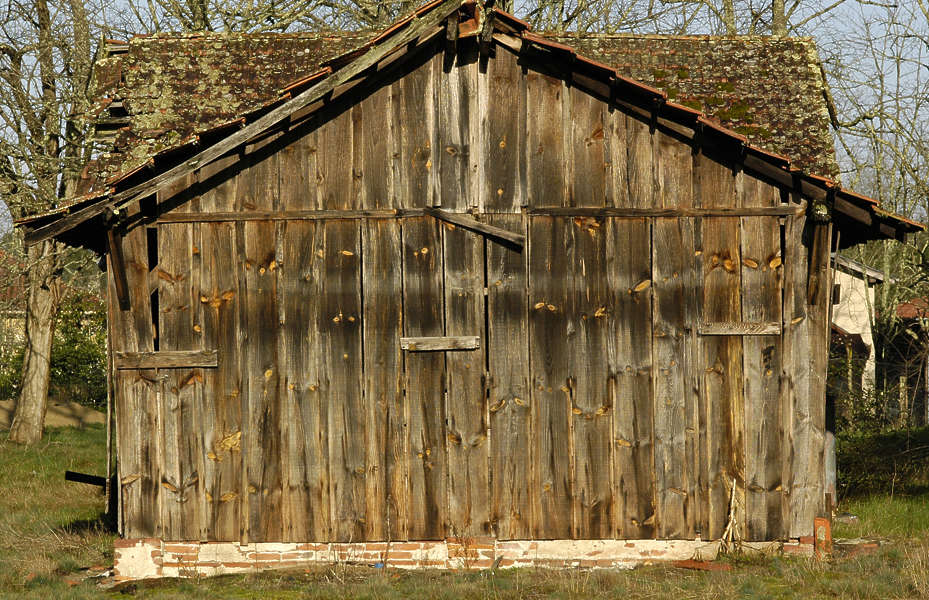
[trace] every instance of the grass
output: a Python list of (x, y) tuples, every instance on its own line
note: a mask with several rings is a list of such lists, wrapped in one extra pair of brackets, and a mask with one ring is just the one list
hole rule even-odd
[(188, 580), (142, 581), (107, 592), (82, 579), (91, 567), (112, 565), (112, 535), (103, 528), (103, 497), (92, 487), (63, 481), (64, 469), (102, 474), (104, 429), (92, 426), (83, 430), (65, 429), (49, 431), (44, 442), (31, 450), (8, 443), (0, 433), (0, 598), (64, 599), (107, 598), (184, 599), (188, 598), (287, 599), (369, 598), (386, 600), (404, 598), (457, 599), (545, 598), (576, 599), (639, 598), (805, 598), (893, 599), (929, 597), (929, 496), (868, 496), (849, 501), (841, 508), (860, 516), (856, 525), (836, 524), (836, 537), (880, 537), (888, 543), (874, 554), (823, 561), (801, 558), (737, 555), (724, 558), (733, 568), (727, 572), (688, 571), (665, 566), (646, 567), (630, 571), (604, 571), (526, 569), (491, 572), (407, 572), (340, 565), (303, 570)]

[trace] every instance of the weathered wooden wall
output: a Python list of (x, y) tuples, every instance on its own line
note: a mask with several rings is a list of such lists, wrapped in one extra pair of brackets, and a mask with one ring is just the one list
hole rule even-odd
[[(734, 481), (737, 526), (747, 540), (807, 535), (822, 507), (824, 372), (828, 227), (756, 210), (782, 206), (788, 195), (642, 121), (517, 58), (501, 46), (482, 73), (474, 50), (464, 47), (450, 69), (441, 51), (413, 57), (404, 76), (330, 107), (323, 120), (274, 135), (206, 168), (159, 199), (167, 204), (188, 200), (124, 234), (123, 244), (133, 308), (124, 312), (110, 300), (114, 352), (218, 350), (218, 365), (116, 370), (123, 535), (130, 537), (258, 541), (434, 539), (458, 535), (494, 535), (501, 538), (719, 538), (728, 521)], [(523, 251), (420, 213), (392, 215), (383, 210), (430, 208), (473, 213), (490, 225), (527, 235)], [(401, 336), (479, 336), (479, 349), (414, 353), (400, 349)]]

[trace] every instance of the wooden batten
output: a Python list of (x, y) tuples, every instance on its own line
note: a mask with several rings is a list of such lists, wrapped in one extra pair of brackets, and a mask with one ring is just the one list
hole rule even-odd
[(198, 350), (194, 351), (166, 351), (144, 352), (115, 352), (114, 357), (114, 365), (116, 369), (121, 370), (173, 368), (205, 367), (209, 368), (218, 366), (218, 352), (214, 350)]
[(479, 221), (470, 216), (435, 208), (426, 208), (425, 213), (438, 219), (487, 236), (491, 238), (515, 245), (519, 248), (523, 247), (525, 243), (525, 235), (509, 231), (502, 228), (486, 224)]
[(467, 350), (475, 350), (480, 348), (480, 338), (477, 336), (421, 336), (419, 337), (400, 337), (400, 344), (401, 349), (413, 352), (438, 351)]
[(699, 335), (716, 336), (753, 336), (780, 335), (782, 330), (780, 322), (704, 322), (699, 325), (698, 330)]

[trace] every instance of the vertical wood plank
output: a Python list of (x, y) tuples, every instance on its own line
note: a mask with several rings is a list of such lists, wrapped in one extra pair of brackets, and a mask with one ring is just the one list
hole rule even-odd
[(521, 184), (520, 174), (525, 172), (524, 156), (525, 124), (519, 121), (526, 116), (526, 78), (522, 72), (515, 55), (498, 47), (495, 58), (489, 61), (486, 74), (479, 77), (487, 80), (489, 100), (483, 123), (483, 143), (482, 160), (484, 164), (483, 193), (486, 212), (516, 212), (525, 201), (523, 194), (525, 189)]
[[(527, 250), (520, 251), (489, 241), (486, 246), (487, 296), (487, 349), (489, 369), (489, 404), (491, 435), (492, 520), (496, 526), (496, 536), (500, 539), (527, 539), (530, 535), (530, 488), (535, 485), (531, 479), (534, 458), (531, 431), (533, 416), (529, 387), (529, 349), (527, 313)], [(526, 219), (519, 215), (492, 215), (486, 220), (489, 224), (516, 232), (526, 233)]]
[[(703, 409), (702, 416), (706, 426), (707, 462), (706, 466), (709, 501), (707, 520), (709, 539), (721, 536), (729, 517), (729, 502), (731, 487), (734, 479), (744, 507), (744, 422), (742, 389), (742, 338), (730, 336), (704, 336), (702, 346), (704, 364)], [(740, 239), (738, 218), (714, 217), (702, 219), (703, 301), (703, 321), (741, 321), (740, 274)], [(699, 190), (701, 205), (707, 207), (737, 204), (736, 178), (728, 168), (701, 154), (695, 162), (695, 186)], [(735, 523), (742, 533), (744, 522)]]
[(363, 165), (361, 175), (363, 186), (363, 200), (360, 205), (366, 209), (397, 208), (396, 198), (393, 192), (393, 173), (391, 167), (391, 157), (395, 152), (394, 128), (390, 119), (385, 117), (392, 113), (393, 94), (390, 85), (377, 90), (362, 102), (361, 107), (364, 111), (362, 127), (363, 134), (360, 143), (363, 149)]
[[(161, 372), (166, 378), (163, 383), (165, 472), (161, 483), (165, 491), (165, 533), (168, 539), (200, 539), (200, 525), (198, 518), (199, 499), (197, 495), (199, 474), (198, 462), (203, 452), (196, 434), (200, 424), (195, 420), (197, 389), (202, 383), (202, 369), (166, 369)], [(197, 306), (192, 304), (191, 236), (192, 224), (163, 224), (158, 226), (158, 265), (155, 270), (159, 283), (159, 318), (160, 350), (191, 350), (199, 348), (199, 340), (195, 339), (194, 316)]]
[(435, 145), (435, 113), (433, 69), (437, 59), (429, 59), (393, 85), (394, 97), (391, 115), (394, 131), (399, 140), (399, 162), (395, 171), (395, 192), (398, 196), (398, 206), (418, 208), (434, 205), (436, 199), (433, 172), (438, 167)]
[[(489, 447), (485, 382), (485, 358), (486, 344), (482, 344), (476, 351), (446, 353), (447, 387), (448, 495), (449, 499), (448, 533), (454, 537), (491, 534), (490, 513)], [(484, 338), (484, 241), (481, 236), (449, 224), (442, 224), (445, 264), (444, 296), (446, 332), (449, 336), (474, 335)]]
[[(456, 63), (446, 72), (439, 68), (433, 68), (434, 85), (436, 92), (436, 128), (438, 168), (438, 196), (435, 200), (435, 204), (452, 211), (462, 211), (467, 209), (471, 201), (472, 192), (469, 169), (470, 161), (470, 132), (472, 116), (469, 112), (469, 99), (473, 92), (467, 66), (461, 63), (467, 57), (462, 51), (456, 55)], [(474, 127), (480, 126), (476, 121)]]
[(527, 94), (526, 106), (527, 114), (527, 205), (533, 208), (566, 205), (566, 190), (565, 167), (566, 153), (563, 126), (563, 99), (565, 88), (562, 80), (533, 71), (529, 71), (526, 76)]
[(623, 207), (631, 206), (629, 197), (630, 189), (628, 174), (629, 159), (628, 155), (629, 151), (627, 137), (627, 116), (621, 110), (611, 107), (606, 107), (604, 137), (604, 152), (607, 165), (606, 196), (605, 202), (608, 206)]
[(362, 221), (362, 277), (364, 294), (362, 319), (364, 346), (365, 457), (366, 539), (405, 539), (408, 525), (410, 504), (409, 477), (409, 458), (406, 450), (407, 442), (406, 400), (403, 393), (403, 361), (399, 341), (402, 334), (402, 284), (399, 265), (401, 256), (400, 227), (396, 220), (371, 220)]
[(279, 393), (278, 335), (280, 331), (278, 312), (278, 283), (276, 271), (279, 267), (277, 254), (275, 224), (269, 220), (244, 223), (245, 245), (245, 301), (241, 306), (247, 333), (247, 362), (245, 369), (248, 379), (248, 409), (242, 439), (247, 474), (248, 540), (252, 542), (281, 540), (283, 528), (280, 510), (281, 479), (280, 468), (281, 441), (280, 436), (281, 403)]
[(238, 318), (243, 301), (239, 278), (242, 260), (238, 252), (234, 223), (205, 223), (200, 225), (200, 271), (199, 318), (202, 328), (203, 347), (218, 350), (218, 368), (204, 370), (205, 449), (209, 467), (205, 472), (205, 494), (210, 507), (213, 523), (209, 538), (216, 541), (238, 541), (241, 521), (240, 502), (243, 460), (241, 441), (242, 435), (242, 399), (245, 382), (241, 370), (243, 362), (240, 352), (242, 335)]
[(329, 449), (331, 512), (333, 540), (347, 542), (363, 539), (365, 527), (365, 415), (361, 386), (361, 373), (363, 366), (361, 330), (361, 282), (360, 231), (358, 222), (353, 220), (326, 220), (325, 269), (321, 331), (326, 341), (329, 417)]
[[(783, 489), (781, 476), (783, 434), (779, 384), (781, 368), (781, 336), (745, 336), (743, 340), (743, 360), (745, 405), (746, 535), (749, 540), (779, 539), (783, 536), (782, 517)], [(742, 217), (741, 222), (742, 266), (742, 316), (745, 321), (782, 321), (781, 279), (782, 265), (780, 226), (776, 217)], [(747, 176), (743, 183), (743, 207), (776, 206), (780, 198), (779, 190)]]
[(606, 136), (605, 128), (608, 115), (605, 103), (573, 87), (567, 90), (571, 100), (571, 116), (570, 120), (571, 146), (570, 150), (573, 154), (573, 175), (568, 181), (571, 205), (599, 207), (606, 205), (607, 175), (607, 159), (604, 140)]
[[(152, 433), (159, 431), (157, 417), (155, 372), (151, 370), (116, 371), (117, 415), (120, 431), (118, 442), (120, 499), (123, 519), (123, 529), (125, 537), (149, 537), (161, 534), (161, 468), (156, 440)], [(133, 300), (130, 311), (121, 311), (117, 303), (114, 279), (110, 267), (108, 294), (109, 314), (114, 317), (113, 333), (114, 351), (154, 351), (152, 315), (149, 301), (148, 282), (148, 265), (145, 229), (140, 227), (128, 232), (123, 238), (123, 250), (130, 293)]]
[[(625, 179), (628, 187), (628, 195), (624, 199), (622, 195), (614, 196), (614, 202), (626, 201), (626, 206), (647, 208), (656, 206), (659, 200), (656, 196), (656, 172), (654, 166), (655, 151), (653, 146), (655, 139), (646, 123), (630, 115), (625, 115), (626, 157)], [(622, 183), (621, 179), (614, 177), (614, 186), (618, 187)], [(617, 156), (614, 151), (615, 160), (621, 159), (621, 153)], [(618, 111), (617, 115), (624, 114)]]
[[(695, 535), (695, 479), (690, 458), (696, 449), (696, 412), (697, 402), (694, 371), (699, 368), (694, 362), (695, 331), (694, 326), (698, 319), (695, 292), (696, 276), (694, 270), (694, 220), (687, 218), (659, 218), (654, 220), (652, 245), (653, 319), (653, 388), (655, 408), (655, 468), (658, 505), (658, 538), (689, 538)], [(660, 132), (654, 132), (653, 137), (656, 187), (655, 194), (662, 207), (693, 207), (692, 159), (689, 147)]]
[[(442, 352), (406, 353), (406, 388), (409, 405), (409, 447), (411, 498), (408, 534), (410, 539), (439, 539), (444, 538), (448, 523), (447, 468), (444, 388), (445, 384), (445, 358)], [(444, 336), (444, 313), (440, 227), (435, 219), (423, 217), (406, 219), (402, 222), (403, 259), (404, 336)]]
[(299, 137), (280, 151), (277, 156), (278, 166), (278, 186), (280, 191), (279, 204), (282, 210), (302, 210), (321, 209), (320, 198), (317, 188), (317, 160), (318, 150), (316, 130), (310, 131), (304, 126), (298, 132)]
[(609, 219), (606, 233), (608, 262), (607, 277), (614, 313), (611, 323), (612, 331), (609, 338), (608, 355), (611, 391), (614, 405), (613, 430), (614, 457), (613, 462), (613, 535), (618, 538), (639, 539), (652, 538), (655, 534), (655, 515), (656, 507), (653, 448), (654, 406), (652, 399), (652, 279), (651, 225), (646, 219)]
[(533, 488), (530, 495), (534, 510), (532, 528), (532, 537), (557, 539), (570, 537), (572, 532), (574, 490), (572, 477), (573, 455), (572, 416), (567, 357), (569, 340), (566, 314), (568, 299), (562, 276), (569, 271), (574, 250), (570, 219), (534, 216), (530, 221), (529, 244), (529, 320), (531, 403), (535, 410), (533, 425)]
[(356, 199), (353, 193), (353, 128), (352, 109), (346, 108), (332, 115), (316, 132), (318, 147), (316, 154), (317, 207), (321, 209), (334, 210), (348, 210), (357, 208)]
[(572, 533), (576, 539), (608, 538), (612, 524), (611, 479), (612, 450), (611, 437), (613, 406), (609, 391), (608, 356), (608, 340), (612, 308), (608, 291), (606, 241), (609, 227), (604, 228), (601, 220), (575, 217), (564, 234), (572, 238), (574, 251), (568, 271), (563, 274), (568, 293), (565, 309), (568, 317), (567, 330), (570, 369), (569, 384), (574, 454), (574, 474), (573, 499), (576, 516)]

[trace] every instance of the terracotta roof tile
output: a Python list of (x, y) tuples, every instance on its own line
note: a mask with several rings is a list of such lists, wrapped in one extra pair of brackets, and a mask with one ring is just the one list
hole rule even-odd
[(778, 155), (791, 157), (793, 163), (803, 170), (835, 178), (838, 174), (822, 77), (815, 45), (811, 39), (784, 39), (748, 36), (733, 37), (582, 34), (578, 35), (548, 35), (553, 39), (573, 47), (581, 54), (613, 66), (619, 74), (663, 90), (671, 101), (696, 109), (719, 119), (723, 126), (745, 136), (751, 143)]

